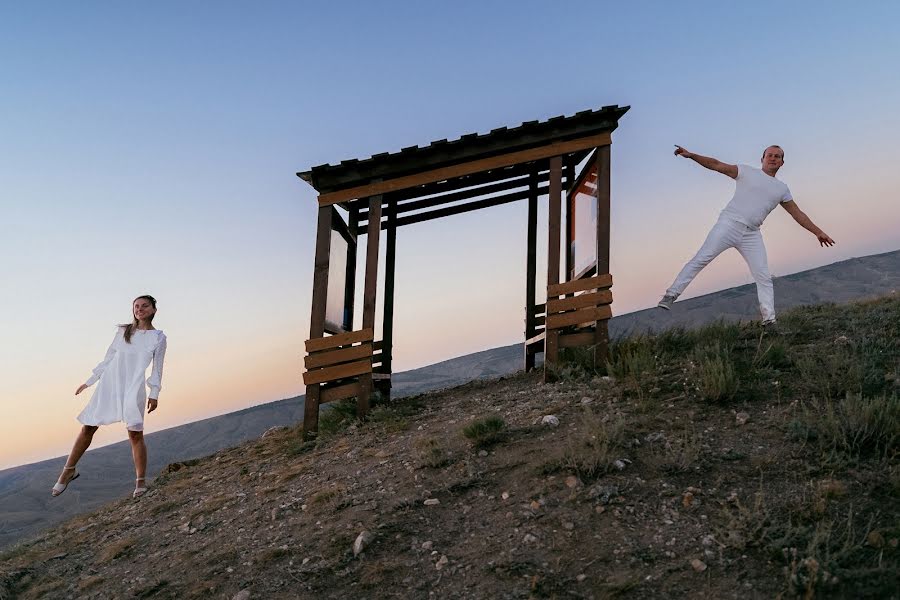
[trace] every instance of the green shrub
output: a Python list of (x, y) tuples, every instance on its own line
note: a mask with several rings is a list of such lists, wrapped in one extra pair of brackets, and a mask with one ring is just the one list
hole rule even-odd
[(870, 457), (885, 459), (894, 457), (900, 448), (900, 400), (897, 395), (865, 398), (860, 395), (847, 394), (844, 399), (837, 401), (827, 400), (810, 402), (804, 408), (802, 425), (808, 430), (806, 437), (815, 441), (819, 447), (833, 455), (838, 454), (853, 458)]
[(493, 415), (473, 422), (463, 429), (463, 435), (474, 443), (475, 447), (486, 447), (496, 443), (502, 439), (506, 426), (505, 422), (501, 417)]
[(558, 463), (562, 467), (572, 471), (584, 480), (593, 480), (610, 471), (615, 460), (620, 457), (615, 455), (613, 451), (622, 445), (625, 437), (625, 420), (621, 416), (607, 421), (590, 411), (586, 411), (584, 419), (575, 433), (569, 436), (565, 446), (562, 458)]
[(739, 379), (735, 370), (731, 347), (716, 341), (710, 345), (704, 346), (695, 350), (694, 355), (696, 381), (701, 397), (709, 401), (720, 401), (730, 399), (736, 392), (739, 385)]

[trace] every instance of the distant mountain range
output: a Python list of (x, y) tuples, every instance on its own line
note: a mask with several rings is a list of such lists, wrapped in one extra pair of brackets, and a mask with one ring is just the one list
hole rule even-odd
[[(127, 441), (89, 451), (79, 463), (80, 479), (60, 498), (51, 498), (49, 491), (64, 461), (62, 457), (0, 471), (0, 548), (77, 514), (95, 509), (113, 499), (127, 496), (133, 488), (133, 466)], [(207, 455), (258, 437), (271, 427), (295, 425), (302, 419), (304, 396), (277, 401), (146, 435), (149, 454), (148, 474), (155, 476), (168, 464)], [(781, 310), (801, 305), (829, 302), (838, 303), (900, 291), (900, 250), (884, 254), (852, 259), (775, 279), (777, 307)], [(731, 321), (757, 319), (758, 315), (755, 286), (749, 284), (676, 303), (671, 311), (649, 309), (614, 317), (609, 325), (613, 337), (680, 326), (693, 327), (720, 319)], [(393, 393), (399, 397), (457, 385), (476, 379), (499, 377), (520, 370), (524, 364), (522, 344), (513, 344), (452, 359), (418, 369), (393, 374)]]

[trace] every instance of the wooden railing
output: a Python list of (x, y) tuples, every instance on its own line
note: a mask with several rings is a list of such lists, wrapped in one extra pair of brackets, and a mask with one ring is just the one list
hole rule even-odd
[[(304, 385), (322, 384), (319, 405), (349, 397), (358, 396), (361, 390), (358, 376), (371, 375), (373, 368), (373, 339), (374, 333), (372, 329), (365, 329), (306, 341), (307, 356), (305, 360), (306, 371), (303, 375)], [(356, 381), (345, 381), (355, 377)]]

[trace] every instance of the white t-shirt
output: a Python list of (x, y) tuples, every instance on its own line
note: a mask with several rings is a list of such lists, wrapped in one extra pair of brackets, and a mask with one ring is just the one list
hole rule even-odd
[(721, 217), (732, 219), (754, 229), (758, 228), (773, 209), (780, 203), (791, 201), (793, 198), (787, 185), (774, 177), (768, 175), (760, 169), (739, 163), (735, 192), (732, 198), (720, 214)]

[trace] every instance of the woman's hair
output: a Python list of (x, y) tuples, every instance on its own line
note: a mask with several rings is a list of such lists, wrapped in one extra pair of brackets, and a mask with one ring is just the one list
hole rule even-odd
[[(124, 328), (124, 338), (126, 343), (130, 343), (135, 327), (140, 323), (132, 314), (133, 318), (131, 323), (119, 325)], [(134, 299), (132, 305), (138, 300), (144, 299), (150, 302), (155, 311), (157, 304), (155, 298), (149, 295), (143, 295)], [(155, 312), (149, 319), (152, 322)]]

